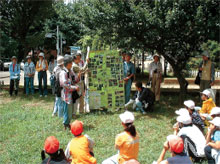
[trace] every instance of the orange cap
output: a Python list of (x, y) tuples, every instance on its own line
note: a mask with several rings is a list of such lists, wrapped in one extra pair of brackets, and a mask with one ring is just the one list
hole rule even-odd
[(59, 147), (59, 142), (56, 137), (52, 136), (48, 137), (47, 138), (45, 141), (44, 148), (46, 152), (47, 153), (52, 154), (58, 151)]
[(183, 152), (184, 147), (184, 143), (182, 139), (182, 138), (179, 137), (174, 135), (169, 135), (167, 138), (167, 140), (171, 149), (171, 151), (173, 151), (175, 153), (179, 153)]
[(83, 131), (83, 122), (81, 121), (75, 120), (71, 125), (71, 130), (72, 134), (76, 136), (80, 135)]

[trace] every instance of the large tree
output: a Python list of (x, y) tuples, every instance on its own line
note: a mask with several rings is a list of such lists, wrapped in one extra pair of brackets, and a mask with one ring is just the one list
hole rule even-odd
[[(43, 24), (44, 22), (50, 15), (52, 7), (52, 0), (43, 1), (25, 0), (1, 0), (0, 2), (1, 24), (1, 29), (6, 35), (11, 37), (15, 40), (17, 41), (18, 45), (18, 57), (19, 61), (21, 61), (31, 47), (30, 46), (33, 40), (34, 39), (38, 37), (44, 38), (44, 35), (42, 35), (43, 28)], [(41, 42), (41, 38), (36, 41)]]
[[(121, 47), (125, 46), (131, 48), (141, 48), (151, 50), (155, 50), (165, 58), (170, 63), (173, 68), (175, 76), (177, 77), (180, 85), (180, 94), (185, 95), (187, 91), (187, 86), (188, 84), (185, 78), (183, 71), (189, 58), (193, 56), (193, 52), (199, 51), (202, 43), (210, 39), (218, 41), (219, 37), (219, 26), (220, 6), (218, 0), (159, 0), (130, 0), (126, 1), (122, 0), (115, 1), (101, 0), (88, 0), (83, 3), (82, 12), (84, 24), (89, 28), (93, 30), (101, 30), (103, 37), (113, 38), (111, 42), (117, 42)], [(182, 99), (185, 96), (181, 96)]]

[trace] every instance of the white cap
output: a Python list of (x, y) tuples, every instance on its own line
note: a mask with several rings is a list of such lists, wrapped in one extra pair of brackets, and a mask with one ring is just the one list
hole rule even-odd
[(77, 57), (77, 55), (81, 55), (82, 54), (81, 50), (77, 50), (76, 55)]
[(193, 123), (192, 122), (192, 118), (188, 115), (180, 115), (182, 116), (178, 116), (177, 119), (178, 122), (181, 123), (185, 124), (185, 125)]
[(216, 107), (212, 108), (210, 115), (212, 116), (213, 115), (219, 115), (220, 113), (220, 107)]
[(158, 57), (160, 57), (159, 54), (158, 55), (157, 53), (153, 55), (153, 58), (157, 56)]
[(200, 111), (201, 109), (201, 107), (200, 106), (196, 106), (193, 108), (197, 111)]
[(205, 90), (202, 92), (200, 92), (208, 97), (212, 96), (211, 95), (210, 91), (206, 89), (207, 90)]
[(176, 114), (180, 116), (185, 115), (189, 115), (189, 113), (187, 109), (185, 108), (180, 108), (180, 109), (175, 111)]
[(39, 52), (39, 57), (44, 57), (44, 53), (42, 51), (40, 54)]
[(135, 119), (133, 113), (132, 113), (128, 111), (127, 111), (123, 113), (119, 115), (119, 116), (121, 120), (124, 124), (129, 123), (133, 123)]
[(192, 109), (196, 108), (195, 107), (195, 105), (194, 101), (190, 100), (186, 100), (188, 101), (184, 101), (184, 105), (189, 108)]
[(64, 64), (64, 57), (59, 55), (57, 58), (57, 65), (59, 66)]
[(208, 121), (218, 127), (220, 127), (220, 117), (218, 117), (214, 118), (212, 121)]

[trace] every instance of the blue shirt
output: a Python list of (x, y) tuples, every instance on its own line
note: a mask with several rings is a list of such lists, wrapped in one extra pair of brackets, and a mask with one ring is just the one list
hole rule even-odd
[(12, 80), (16, 79), (20, 80), (20, 65), (16, 63), (13, 71), (13, 63), (11, 63), (9, 67), (10, 79)]
[(218, 130), (214, 132), (212, 139), (214, 142), (219, 141), (220, 141), (220, 130)]
[(30, 77), (27, 75), (31, 74), (35, 74), (35, 66), (33, 62), (30, 63), (30, 65), (27, 61), (24, 66), (24, 76), (26, 77)]
[(127, 76), (131, 76), (130, 75), (135, 73), (135, 68), (133, 63), (131, 62), (127, 63), (125, 60), (123, 65), (124, 69), (124, 78), (129, 77)]

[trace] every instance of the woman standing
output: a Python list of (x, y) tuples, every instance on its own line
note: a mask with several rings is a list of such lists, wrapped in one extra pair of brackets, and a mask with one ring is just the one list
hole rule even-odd
[(53, 96), (55, 93), (55, 75), (53, 73), (54, 68), (56, 67), (57, 63), (55, 60), (54, 56), (53, 55), (50, 57), (49, 68), (50, 76), (50, 80), (52, 92)]
[[(44, 54), (42, 51), (39, 55), (39, 60), (36, 65), (36, 70), (38, 73), (39, 88), (40, 96), (41, 98), (44, 95), (46, 98), (48, 93), (47, 88), (47, 72), (46, 72), (48, 69), (48, 65), (47, 60), (44, 59)], [(44, 85), (44, 91), (42, 88), (42, 80)]]

